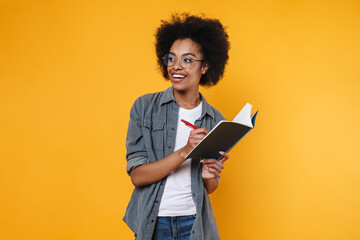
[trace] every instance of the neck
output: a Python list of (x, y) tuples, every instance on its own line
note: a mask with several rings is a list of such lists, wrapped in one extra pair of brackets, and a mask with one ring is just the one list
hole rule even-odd
[(174, 93), (173, 91), (175, 99), (179, 105), (181, 107), (187, 109), (191, 109), (196, 107), (200, 104), (201, 100), (198, 88), (196, 91), (188, 92), (175, 91), (174, 89)]

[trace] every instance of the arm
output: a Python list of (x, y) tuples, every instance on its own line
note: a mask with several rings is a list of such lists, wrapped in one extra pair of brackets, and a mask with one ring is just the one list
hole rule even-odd
[(184, 147), (164, 158), (154, 162), (144, 164), (132, 170), (130, 174), (132, 183), (136, 187), (141, 187), (146, 185), (151, 184), (160, 180), (166, 176), (174, 169), (184, 161), (185, 161), (186, 151)]
[(202, 175), (204, 183), (204, 185), (206, 189), (208, 194), (212, 193), (217, 189), (218, 185), (218, 181), (216, 178), (220, 177), (220, 174), (224, 168), (224, 163), (229, 157), (229, 155), (225, 152), (218, 152), (224, 157), (220, 160), (212, 159), (204, 159), (200, 161), (203, 163)]
[(132, 182), (135, 187), (140, 187), (157, 182), (166, 176), (179, 165), (186, 160), (186, 156), (197, 144), (208, 132), (205, 128), (199, 128), (191, 131), (187, 144), (182, 148), (174, 152), (168, 156), (164, 158), (154, 162), (144, 164), (133, 169), (130, 174)]

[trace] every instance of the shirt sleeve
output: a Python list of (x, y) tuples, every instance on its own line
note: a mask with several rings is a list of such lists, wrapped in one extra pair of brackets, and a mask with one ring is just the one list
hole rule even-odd
[(144, 164), (148, 162), (148, 158), (145, 145), (143, 133), (143, 108), (141, 104), (141, 100), (142, 99), (138, 98), (133, 105), (130, 112), (130, 117), (127, 134), (126, 143), (126, 147), (127, 151), (126, 155), (127, 165), (126, 169), (128, 174), (130, 175), (130, 172), (137, 167)]
[[(222, 120), (226, 120), (224, 116), (217, 110), (216, 111), (216, 116), (215, 114), (216, 118), (216, 122), (215, 120), (216, 124)], [(220, 176), (218, 177), (216, 177), (217, 182), (219, 183), (219, 182), (221, 178)]]

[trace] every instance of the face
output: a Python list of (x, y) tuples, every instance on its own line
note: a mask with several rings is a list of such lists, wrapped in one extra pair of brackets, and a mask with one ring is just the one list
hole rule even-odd
[(187, 91), (198, 91), (200, 79), (202, 75), (206, 73), (208, 67), (207, 63), (198, 61), (193, 61), (190, 67), (185, 69), (180, 65), (179, 60), (180, 56), (185, 55), (190, 59), (197, 60), (203, 60), (202, 52), (201, 54), (200, 49), (200, 45), (188, 38), (184, 39), (179, 39), (174, 42), (169, 52), (176, 56), (177, 60), (173, 66), (167, 68), (168, 73), (174, 89), (176, 91), (186, 92)]

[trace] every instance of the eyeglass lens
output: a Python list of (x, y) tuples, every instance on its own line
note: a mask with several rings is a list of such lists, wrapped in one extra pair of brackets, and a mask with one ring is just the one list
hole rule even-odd
[[(193, 61), (196, 61), (189, 55), (181, 55), (180, 58), (180, 66), (184, 68), (189, 68), (191, 65)], [(166, 54), (163, 58), (165, 65), (166, 65), (170, 67), (174, 65), (177, 61), (177, 57), (175, 55), (171, 54)]]

